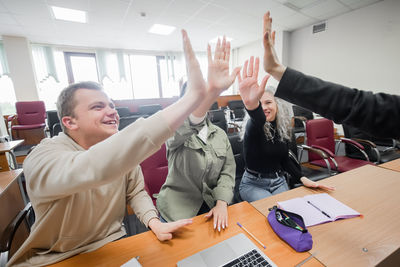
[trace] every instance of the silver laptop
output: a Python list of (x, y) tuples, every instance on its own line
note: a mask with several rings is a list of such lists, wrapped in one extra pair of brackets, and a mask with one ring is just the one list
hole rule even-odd
[(197, 253), (182, 260), (177, 263), (177, 267), (184, 267), (205, 266), (209, 267), (226, 266), (271, 266), (276, 267), (277, 265), (270, 260), (247, 236), (242, 233), (240, 233), (211, 247)]

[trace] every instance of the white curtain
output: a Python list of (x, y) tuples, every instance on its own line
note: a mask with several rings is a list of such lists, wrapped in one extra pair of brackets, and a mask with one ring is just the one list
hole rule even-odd
[(96, 59), (98, 72), (101, 83), (103, 83), (105, 78), (108, 78), (112, 82), (126, 82), (127, 80), (125, 65), (124, 57), (124, 53), (121, 51), (114, 52), (106, 50), (96, 50)]
[(118, 51), (116, 54), (117, 58), (119, 74), (120, 81), (124, 80), (127, 81), (125, 66), (124, 55), (122, 51)]
[(0, 77), (4, 75), (8, 75), (9, 77), (9, 70), (7, 60), (5, 53), (4, 48), (2, 43), (0, 43)]
[(54, 55), (52, 47), (48, 46), (34, 45), (32, 47), (32, 51), (34, 59), (34, 62), (37, 79), (40, 83), (44, 81), (50, 77), (53, 77), (56, 82), (59, 82), (57, 71), (55, 66)]
[(100, 82), (103, 83), (104, 78), (107, 78), (111, 80), (112, 81), (108, 74), (107, 67), (107, 54), (109, 54), (110, 53), (104, 50), (96, 50), (96, 58), (98, 74)]

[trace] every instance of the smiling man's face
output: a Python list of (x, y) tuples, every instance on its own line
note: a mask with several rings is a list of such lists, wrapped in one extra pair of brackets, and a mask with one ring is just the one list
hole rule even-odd
[(104, 140), (114, 134), (118, 132), (119, 116), (115, 108), (113, 103), (103, 91), (86, 89), (78, 89), (74, 94), (74, 98), (75, 106), (73, 110), (73, 115), (66, 122), (68, 128), (68, 132), (75, 141), (82, 146), (87, 148), (95, 144)]

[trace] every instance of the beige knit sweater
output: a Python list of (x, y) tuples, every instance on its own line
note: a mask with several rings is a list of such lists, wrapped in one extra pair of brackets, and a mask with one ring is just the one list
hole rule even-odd
[(89, 149), (85, 150), (63, 133), (56, 137), (43, 140), (31, 153), (24, 162), (24, 169), (27, 185), (27, 190), (36, 215), (36, 221), (32, 228), (31, 234), (25, 242), (9, 261), (8, 266), (14, 265), (23, 266), (41, 266), (57, 262), (77, 254), (92, 251), (126, 234), (122, 224), (127, 203), (131, 206), (140, 220), (147, 226), (151, 218), (157, 217), (157, 212), (144, 188), (144, 182), (139, 163), (159, 149), (163, 142), (173, 134), (163, 118), (162, 111), (147, 119), (140, 119), (120, 132), (93, 146)]

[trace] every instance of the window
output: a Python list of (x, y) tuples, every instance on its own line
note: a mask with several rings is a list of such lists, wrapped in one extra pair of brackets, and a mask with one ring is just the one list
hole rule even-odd
[(135, 99), (152, 98), (157, 98), (161, 97), (159, 75), (157, 64), (157, 59), (155, 56), (139, 55), (130, 55), (131, 71), (133, 87), (134, 97)]
[[(133, 95), (132, 86), (130, 76), (126, 74), (126, 70), (129, 70), (129, 65), (128, 56), (121, 53), (109, 53), (105, 58), (105, 62), (104, 62), (106, 69), (102, 79), (103, 86), (105, 91), (110, 98), (115, 100), (126, 99), (132, 99)], [(120, 57), (120, 60), (117, 58)]]
[(3, 115), (15, 114), (16, 110), (15, 109), (16, 96), (15, 95), (13, 83), (9, 75), (8, 63), (7, 62), (3, 46), (3, 45), (0, 41), (0, 97), (1, 95), (0, 102), (0, 106)]
[(94, 53), (84, 53), (68, 52), (64, 52), (66, 67), (68, 78), (69, 83), (73, 83), (83, 81), (99, 81), (97, 72), (96, 57)]
[(179, 96), (179, 81), (175, 78), (174, 61), (175, 57), (173, 56), (169, 57), (159, 56), (157, 59), (159, 68), (159, 72), (161, 80), (162, 90), (162, 96), (165, 98), (177, 96)]
[(12, 115), (16, 113), (15, 105), (16, 99), (13, 83), (10, 77), (6, 75), (2, 75), (1, 77), (0, 75), (0, 94), (1, 96), (0, 105), (2, 112), (3, 115)]
[[(186, 80), (186, 66), (183, 53), (167, 53), (164, 55), (147, 55), (125, 54), (121, 51), (115, 50), (98, 50), (92, 53), (70, 52), (53, 49), (47, 47), (33, 46), (33, 55), (39, 90), (39, 96), (41, 100), (45, 101), (47, 109), (56, 109), (55, 104), (60, 91), (71, 83), (90, 80), (102, 83), (105, 91), (109, 97), (115, 100), (126, 99), (167, 98), (179, 96), (180, 89), (179, 86), (180, 79)], [(203, 52), (196, 54), (204, 77), (207, 78), (207, 54)], [(223, 95), (232, 93), (232, 87), (223, 93)], [(55, 59), (48, 60), (49, 55)], [(54, 61), (53, 65), (48, 63)]]

